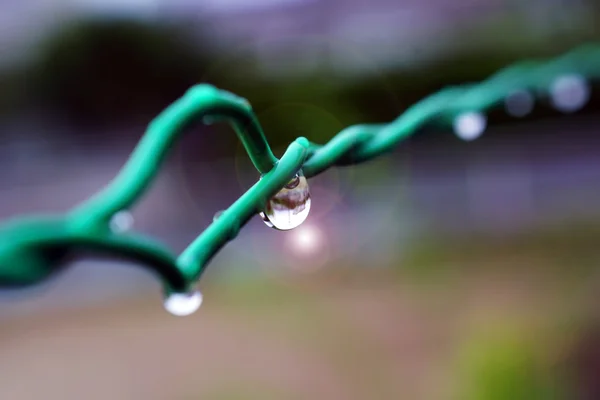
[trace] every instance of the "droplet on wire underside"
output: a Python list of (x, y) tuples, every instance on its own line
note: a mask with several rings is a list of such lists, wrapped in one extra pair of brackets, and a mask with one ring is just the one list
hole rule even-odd
[(578, 111), (586, 105), (591, 96), (591, 91), (590, 86), (586, 78), (578, 74), (566, 74), (556, 78), (551, 85), (550, 90), (551, 101), (554, 107), (561, 112), (566, 113), (572, 113)]
[(117, 233), (124, 233), (128, 231), (132, 228), (134, 221), (132, 214), (128, 210), (120, 211), (113, 215), (109, 222), (109, 226), (112, 232)]
[(485, 130), (487, 122), (486, 116), (480, 112), (466, 112), (457, 116), (454, 121), (454, 130), (456, 135), (460, 138), (466, 141), (471, 141), (480, 137)]
[(264, 210), (259, 214), (267, 226), (280, 230), (288, 230), (296, 228), (304, 222), (308, 216), (311, 205), (311, 201), (308, 183), (306, 178), (300, 171), (296, 176), (289, 181), (287, 185), (268, 201)]
[(213, 217), (213, 221), (217, 221), (221, 216), (224, 212), (224, 210), (220, 210), (216, 212)]
[(523, 117), (531, 113), (534, 107), (535, 100), (533, 96), (529, 91), (525, 90), (516, 90), (511, 93), (505, 98), (505, 106), (507, 113), (513, 116), (518, 118)]
[(167, 296), (164, 301), (164, 308), (173, 315), (178, 316), (187, 316), (192, 314), (199, 309), (203, 301), (203, 297), (200, 291), (195, 290), (185, 293), (173, 293)]

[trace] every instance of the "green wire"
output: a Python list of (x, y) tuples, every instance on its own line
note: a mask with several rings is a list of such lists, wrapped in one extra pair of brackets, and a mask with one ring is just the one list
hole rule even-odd
[[(391, 150), (429, 121), (436, 119), (448, 123), (464, 112), (482, 111), (494, 106), (518, 90), (528, 90), (535, 94), (545, 93), (556, 78), (568, 74), (578, 74), (588, 78), (600, 77), (600, 46), (589, 43), (553, 60), (529, 60), (505, 68), (481, 83), (446, 88), (413, 105), (395, 120), (387, 124), (368, 124), (351, 126), (343, 130), (324, 145), (313, 144), (304, 138), (295, 139), (279, 161), (273, 154), (257, 119), (248, 101), (229, 92), (204, 84), (194, 86), (153, 120), (122, 170), (107, 187), (66, 214), (30, 216), (13, 219), (0, 226), (0, 284), (5, 287), (23, 287), (39, 283), (58, 272), (75, 256), (86, 253), (123, 259), (146, 267), (161, 279), (167, 293), (190, 291), (200, 278), (210, 260), (223, 246), (236, 237), (240, 229), (256, 214), (264, 209), (266, 202), (280, 190), (301, 170), (307, 178), (320, 174), (333, 166), (356, 164), (369, 160)], [(110, 219), (119, 212), (131, 209), (149, 188), (167, 154), (186, 126), (197, 120), (207, 123), (226, 122), (232, 126), (262, 178), (226, 210), (177, 257), (161, 244), (136, 232), (116, 233), (110, 230)]]

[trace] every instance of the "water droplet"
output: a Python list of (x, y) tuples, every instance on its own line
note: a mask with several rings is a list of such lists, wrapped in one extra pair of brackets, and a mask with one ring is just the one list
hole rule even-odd
[(564, 113), (569, 113), (577, 111), (583, 107), (588, 102), (591, 95), (590, 91), (590, 87), (586, 79), (582, 76), (578, 74), (562, 75), (555, 79), (550, 88), (551, 101), (554, 107), (558, 110)]
[(301, 171), (296, 176), (289, 181), (287, 185), (268, 201), (264, 211), (260, 212), (261, 217), (267, 226), (280, 230), (289, 230), (297, 227), (305, 221), (310, 211), (311, 201), (308, 183)]
[(193, 291), (188, 293), (172, 293), (164, 300), (164, 306), (167, 311), (173, 315), (178, 316), (187, 316), (192, 314), (199, 309), (203, 301), (203, 297), (200, 291)]
[(505, 107), (508, 114), (515, 117), (523, 117), (530, 113), (533, 109), (535, 101), (533, 95), (529, 91), (525, 90), (516, 90), (507, 96), (505, 100)]
[(215, 213), (213, 217), (213, 221), (216, 221), (224, 212), (224, 210), (220, 210)]
[(113, 233), (122, 233), (126, 232), (132, 228), (134, 221), (134, 219), (131, 213), (127, 211), (120, 211), (113, 215), (109, 223), (109, 227)]
[(455, 118), (454, 125), (454, 129), (457, 136), (466, 141), (470, 141), (476, 139), (482, 135), (485, 130), (487, 122), (486, 116), (479, 112), (466, 112)]

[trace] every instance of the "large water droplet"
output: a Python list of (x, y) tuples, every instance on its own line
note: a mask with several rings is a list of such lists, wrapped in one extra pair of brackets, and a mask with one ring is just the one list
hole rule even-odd
[(280, 230), (289, 230), (297, 227), (305, 221), (310, 211), (311, 201), (308, 183), (306, 178), (300, 171), (296, 176), (289, 181), (287, 185), (268, 201), (265, 210), (259, 214), (267, 226)]
[(199, 309), (203, 301), (203, 297), (200, 291), (193, 291), (188, 293), (172, 293), (164, 300), (164, 306), (167, 311), (173, 315), (178, 316), (187, 316), (192, 314)]

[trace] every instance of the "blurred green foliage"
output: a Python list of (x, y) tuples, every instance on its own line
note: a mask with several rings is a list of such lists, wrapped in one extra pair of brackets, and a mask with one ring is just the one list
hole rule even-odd
[[(586, 271), (593, 271), (600, 262), (600, 252), (598, 252), (598, 243), (600, 239), (600, 218), (588, 218), (583, 220), (576, 218), (536, 226), (508, 234), (476, 232), (459, 236), (447, 235), (436, 230), (428, 231), (422, 240), (416, 241), (405, 256), (403, 265), (410, 265), (416, 274), (423, 275), (444, 273), (439, 267), (448, 264), (456, 266), (454, 272), (465, 273), (467, 268), (472, 266), (493, 265), (493, 260), (502, 259), (508, 255), (514, 260), (534, 260), (548, 268), (552, 268), (576, 276)], [(514, 263), (516, 268), (520, 268), (521, 263)], [(564, 266), (570, 266), (566, 271)]]
[(561, 383), (563, 379), (554, 373), (549, 366), (544, 364), (538, 352), (543, 350), (539, 345), (539, 341), (533, 340), (530, 335), (526, 335), (514, 327), (508, 328), (504, 325), (483, 334), (476, 334), (467, 341), (466, 348), (461, 353), (460, 368), (462, 375), (459, 399), (464, 400), (561, 400), (574, 399), (569, 394), (565, 384)]

